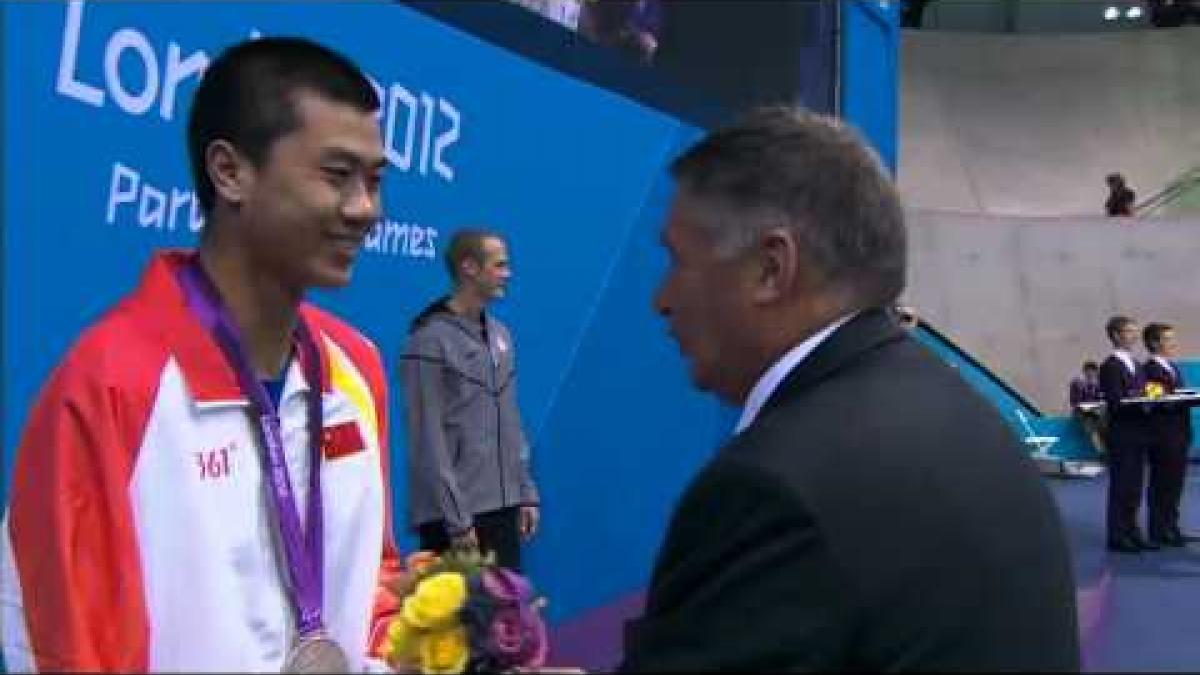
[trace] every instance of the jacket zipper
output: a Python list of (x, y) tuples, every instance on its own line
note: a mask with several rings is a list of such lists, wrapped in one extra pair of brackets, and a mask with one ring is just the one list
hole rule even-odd
[(498, 385), (498, 360), (492, 347), (490, 331), (484, 330), (485, 346), (491, 366), (491, 395), (496, 411), (496, 456), (498, 464), (501, 493), (501, 507), (505, 508), (508, 504), (502, 447), (501, 426), (501, 408)]

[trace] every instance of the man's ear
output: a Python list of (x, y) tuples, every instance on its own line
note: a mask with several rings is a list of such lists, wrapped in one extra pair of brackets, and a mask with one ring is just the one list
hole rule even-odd
[(754, 300), (763, 304), (774, 302), (791, 294), (795, 286), (804, 282), (799, 249), (793, 233), (786, 228), (771, 228), (761, 236), (751, 255), (753, 294)]
[(232, 144), (224, 140), (218, 140), (209, 144), (205, 151), (205, 168), (214, 188), (216, 196), (235, 207), (240, 206), (246, 199), (253, 185), (254, 177), (253, 166)]
[(479, 262), (470, 256), (465, 256), (459, 264), (459, 280), (473, 280), (477, 279), (481, 270), (481, 266)]

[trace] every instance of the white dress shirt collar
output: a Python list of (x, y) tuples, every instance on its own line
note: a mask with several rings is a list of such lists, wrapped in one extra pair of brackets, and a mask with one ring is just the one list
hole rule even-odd
[(1175, 369), (1173, 365), (1170, 360), (1160, 355), (1155, 354), (1150, 356), (1162, 366), (1169, 372), (1173, 374), (1175, 373)]
[(779, 359), (762, 375), (749, 394), (734, 432), (739, 433), (752, 424), (766, 402), (789, 373), (796, 367), (832, 333), (855, 315), (854, 313), (842, 317), (818, 331), (792, 348)]
[(1116, 356), (1123, 362), (1131, 373), (1136, 373), (1137, 370), (1136, 365), (1131, 353), (1129, 351), (1121, 349), (1117, 349), (1112, 353)]

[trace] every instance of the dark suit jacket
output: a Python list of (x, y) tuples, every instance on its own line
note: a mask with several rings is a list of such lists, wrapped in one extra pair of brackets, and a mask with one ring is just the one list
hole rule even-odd
[(1069, 387), (1069, 402), (1072, 407), (1084, 402), (1094, 402), (1103, 400), (1103, 395), (1098, 382), (1089, 382), (1080, 376), (1071, 380)]
[(1131, 373), (1122, 360), (1114, 354), (1107, 357), (1100, 365), (1099, 380), (1108, 415), (1108, 436), (1111, 443), (1121, 444), (1130, 443), (1140, 443), (1147, 440), (1149, 433), (1149, 421), (1148, 408), (1140, 404), (1120, 404), (1121, 399), (1126, 398), (1143, 396), (1145, 382), (1143, 368), (1135, 362), (1136, 371)]
[[(1166, 443), (1172, 447), (1189, 448), (1192, 441), (1192, 432), (1190, 408), (1180, 405), (1165, 405), (1152, 409), (1149, 421), (1150, 428), (1156, 439)], [(1177, 389), (1186, 387), (1182, 372), (1178, 365), (1172, 363), (1173, 371), (1165, 368), (1151, 357), (1143, 366), (1144, 380), (1161, 383), (1166, 393), (1171, 394)]]
[(753, 424), (723, 447), (681, 496), (655, 566), (644, 616), (627, 625), (624, 670), (667, 671), (700, 670), (979, 670), (1075, 671), (1080, 668), (1074, 584), (1066, 541), (1055, 504), (1024, 448), (994, 409), (951, 368), (896, 326), (881, 310), (866, 311), (837, 330), (785, 379)]

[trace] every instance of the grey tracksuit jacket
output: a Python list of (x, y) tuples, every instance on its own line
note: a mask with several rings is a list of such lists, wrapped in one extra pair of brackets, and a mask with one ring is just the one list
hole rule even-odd
[(409, 489), (409, 521), (411, 526), (441, 520), (452, 537), (471, 527), (476, 514), (511, 506), (538, 504), (538, 494), (530, 472), (530, 456), (517, 405), (514, 346), (507, 327), (485, 312), (486, 337), (483, 323), (453, 314), (440, 300), (417, 319), (399, 363), (407, 410)]

